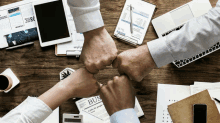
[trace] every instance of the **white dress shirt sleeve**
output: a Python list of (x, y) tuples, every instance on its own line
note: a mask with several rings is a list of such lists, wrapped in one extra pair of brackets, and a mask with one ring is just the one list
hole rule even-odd
[(140, 122), (134, 109), (132, 108), (128, 108), (130, 109), (125, 109), (117, 112), (111, 115), (110, 119), (111, 123), (140, 123)]
[(157, 67), (161, 67), (174, 61), (191, 57), (204, 51), (211, 47), (215, 44), (220, 41), (220, 1), (218, 1), (216, 7), (212, 9), (206, 14), (197, 18), (195, 18), (191, 20), (183, 26), (181, 30), (173, 32), (167, 36), (159, 39), (157, 39), (147, 43), (150, 52), (157, 66)]
[(68, 4), (70, 8), (70, 10), (73, 16), (77, 32), (80, 33), (81, 33), (96, 29), (100, 27), (104, 26), (104, 24), (100, 11), (100, 4), (99, 0), (68, 0)]
[(47, 106), (44, 102), (37, 98), (33, 97), (28, 97), (27, 99), (14, 109), (10, 111), (10, 112), (0, 119), (0, 123), (40, 123), (46, 119), (52, 112), (51, 108)]

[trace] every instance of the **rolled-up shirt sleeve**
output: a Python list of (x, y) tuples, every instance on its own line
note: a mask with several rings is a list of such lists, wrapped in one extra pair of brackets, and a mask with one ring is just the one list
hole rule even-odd
[(212, 9), (206, 14), (202, 16), (195, 18), (191, 20), (184, 25), (181, 30), (172, 32), (172, 33), (165, 37), (158, 39), (152, 41), (147, 43), (150, 52), (157, 66), (157, 67), (161, 67), (174, 61), (177, 60), (188, 58), (205, 51), (220, 41), (220, 1), (218, 1), (216, 7)]
[(111, 115), (110, 119), (111, 123), (140, 123), (140, 122), (134, 109), (132, 108), (128, 108), (130, 109), (125, 109), (117, 112)]
[(14, 109), (10, 111), (10, 112), (0, 119), (0, 123), (40, 123), (46, 119), (52, 112), (52, 109), (45, 104), (44, 102), (37, 98), (33, 97), (29, 97), (18, 106)]
[(104, 26), (104, 24), (100, 11), (100, 4), (99, 0), (68, 0), (68, 4), (70, 8), (70, 10), (73, 16), (77, 32), (80, 33), (81, 33), (96, 29), (100, 27)]

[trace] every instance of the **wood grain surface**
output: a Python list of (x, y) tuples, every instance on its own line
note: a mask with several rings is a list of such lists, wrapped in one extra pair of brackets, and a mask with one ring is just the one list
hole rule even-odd
[[(17, 106), (29, 96), (39, 96), (56, 84), (59, 80), (59, 72), (68, 67), (75, 69), (81, 68), (85, 66), (75, 57), (56, 57), (54, 53), (54, 46), (43, 48), (41, 48), (38, 41), (35, 41), (34, 45), (29, 46), (12, 50), (0, 50), (0, 72), (1, 72), (10, 67), (20, 80), (20, 84), (7, 94), (3, 93), (0, 93), (0, 118)], [(167, 65), (161, 68), (154, 69), (142, 82), (132, 82), (137, 92), (137, 97), (146, 116), (141, 117), (140, 120), (143, 123), (155, 123), (157, 91), (157, 83), (171, 84), (188, 85), (193, 84), (194, 81), (215, 82), (220, 82), (220, 56), (220, 51), (217, 51), (199, 60), (179, 69), (172, 64)], [(105, 24), (107, 30), (112, 36), (124, 5), (125, 0), (100, 0), (101, 4), (101, 11)], [(154, 4), (158, 7), (157, 8), (153, 17), (155, 18), (190, 1), (191, 0), (144, 0)], [(101, 71), (96, 75), (97, 81), (104, 83), (111, 79), (118, 74), (117, 70), (107, 66), (107, 69)], [(60, 106), (60, 123), (62, 122), (62, 113), (79, 113), (74, 100), (71, 99)], [(144, 43), (158, 38), (151, 23), (145, 37)], [(117, 46), (120, 52), (130, 49), (134, 47), (114, 39)], [(0, 0), (0, 6), (1, 6), (16, 2), (21, 0)], [(210, 0), (213, 7), (216, 5), (217, 0)]]

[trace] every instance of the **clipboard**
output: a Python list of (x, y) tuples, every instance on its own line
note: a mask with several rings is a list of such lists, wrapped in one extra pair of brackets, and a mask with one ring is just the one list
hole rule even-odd
[(206, 90), (201, 92), (184, 99), (178, 102), (172, 104), (168, 106), (168, 110), (173, 122), (174, 123), (193, 123), (193, 105), (196, 104), (206, 104), (207, 106), (207, 123), (219, 123), (220, 121), (220, 115), (218, 111), (217, 107), (215, 103), (211, 98), (209, 94), (208, 90)]

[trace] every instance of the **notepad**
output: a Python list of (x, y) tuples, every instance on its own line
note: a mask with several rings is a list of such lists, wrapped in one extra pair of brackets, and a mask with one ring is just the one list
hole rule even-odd
[[(146, 33), (150, 22), (153, 15), (154, 11), (156, 7), (155, 5), (145, 2), (141, 0), (126, 0), (126, 2), (123, 9), (119, 20), (115, 30), (114, 35), (115, 37), (120, 39), (126, 42), (127, 43), (134, 45), (140, 45), (142, 44)], [(132, 6), (132, 11), (133, 29), (133, 33), (131, 33), (130, 25), (131, 21), (130, 16), (131, 18), (130, 10), (131, 4)]]

